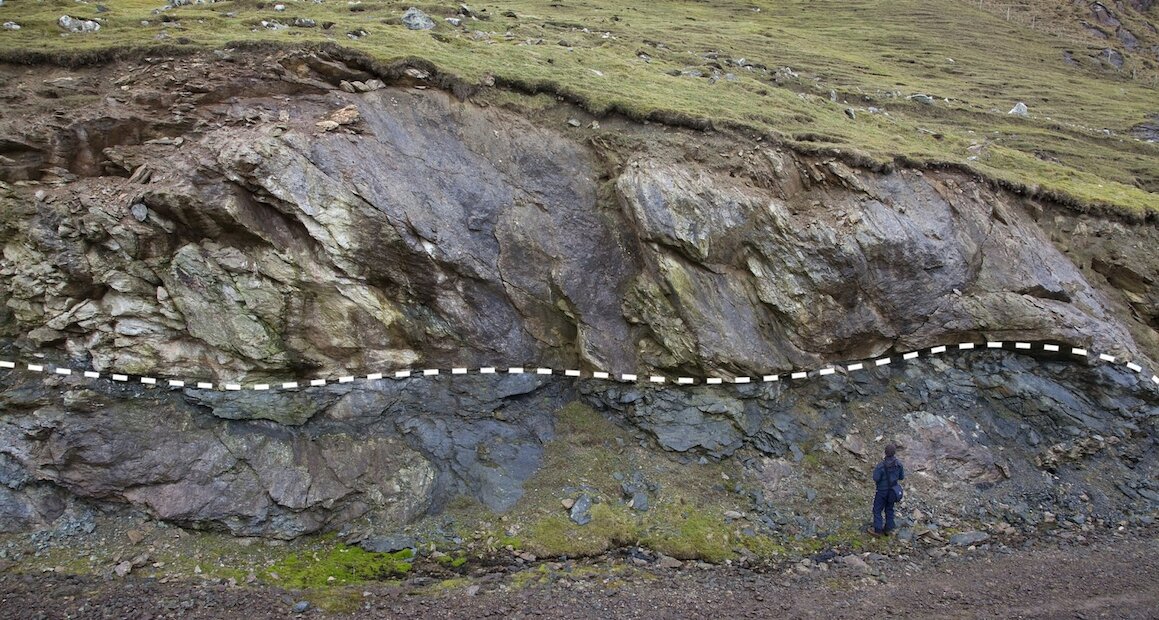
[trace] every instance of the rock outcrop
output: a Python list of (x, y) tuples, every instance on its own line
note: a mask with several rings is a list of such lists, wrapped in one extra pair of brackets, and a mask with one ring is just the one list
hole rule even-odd
[[(808, 157), (733, 136), (655, 132), (607, 123), (586, 142), (508, 109), (463, 102), (440, 90), (391, 87), (349, 93), (340, 82), (374, 80), (371, 74), (316, 53), (300, 52), (212, 71), (204, 60), (168, 61), (164, 80), (148, 66), (111, 65), (102, 79), (77, 81), (106, 101), (69, 117), (0, 125), (1, 334), (6, 354), (45, 355), (95, 370), (253, 383), (420, 367), (536, 365), (610, 371), (729, 376), (781, 372), (960, 341), (1011, 340), (1073, 343), (1150, 364), (1159, 356), (1159, 262), (1148, 253), (1159, 241), (1155, 228), (1054, 212), (959, 173), (930, 171), (866, 172), (832, 158)], [(518, 378), (439, 384), (427, 394), (402, 382), (271, 394), (86, 387), (77, 377), (44, 383), (9, 376), (0, 423), (5, 527), (48, 520), (73, 497), (131, 505), (180, 523), (218, 525), (236, 533), (289, 537), (358, 519), (403, 522), (465, 492), (496, 510), (512, 505), (551, 431), (550, 411), (577, 393), (571, 384)], [(826, 394), (754, 387), (733, 392), (583, 387), (584, 397), (639, 428), (664, 449), (723, 457), (749, 446), (772, 456), (838, 426), (854, 392), (909, 412), (902, 431), (934, 454), (950, 454), (962, 479), (999, 481), (996, 457), (952, 417), (956, 408), (982, 402), (978, 422), (1000, 427), (1000, 416), (1073, 415), (1079, 428), (1147, 428), (1155, 412), (1154, 389), (1118, 378), (1038, 379), (1039, 369), (1007, 364), (992, 372), (943, 380), (908, 378), (896, 393), (851, 379)]]

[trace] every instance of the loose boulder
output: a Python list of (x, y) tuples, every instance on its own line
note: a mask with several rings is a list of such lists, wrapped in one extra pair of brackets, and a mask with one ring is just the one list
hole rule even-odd
[(426, 14), (422, 11), (414, 7), (410, 7), (403, 13), (402, 20), (403, 24), (409, 29), (414, 30), (429, 30), (435, 27), (434, 21)]
[(86, 20), (65, 15), (58, 18), (58, 25), (63, 29), (69, 32), (76, 33), (87, 33), (99, 31), (101, 26), (98, 22), (91, 20)]

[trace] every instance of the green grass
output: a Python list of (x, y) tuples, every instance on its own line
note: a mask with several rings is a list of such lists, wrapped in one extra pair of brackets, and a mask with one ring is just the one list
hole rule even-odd
[[(557, 93), (597, 114), (621, 113), (635, 118), (749, 129), (805, 150), (844, 154), (870, 165), (949, 165), (977, 172), (1016, 189), (1082, 207), (1109, 207), (1137, 215), (1159, 211), (1159, 147), (1126, 137), (1126, 130), (1159, 110), (1153, 63), (1132, 57), (1122, 72), (1101, 71), (1089, 57), (1104, 45), (1077, 39), (1070, 29), (1008, 21), (991, 8), (959, 0), (796, 0), (741, 2), (514, 1), (470, 6), (490, 19), (464, 22), (465, 29), (455, 29), (442, 20), (456, 11), (458, 3), (418, 4), (439, 22), (434, 31), (408, 31), (397, 20), (411, 3), (365, 0), (359, 5), (286, 1), (285, 13), (274, 12), (273, 2), (237, 1), (177, 8), (162, 13), (177, 22), (166, 27), (153, 12), (164, 0), (109, 1), (103, 30), (91, 35), (62, 35), (55, 21), (61, 14), (97, 18), (95, 5), (63, 0), (13, 3), (0, 9), (0, 17), (20, 22), (23, 30), (0, 32), (0, 49), (11, 59), (66, 55), (92, 59), (115, 51), (131, 53), (159, 45), (215, 49), (237, 41), (289, 44), (334, 42), (385, 63), (402, 59), (425, 59), (447, 78), (475, 84), (492, 75), (497, 84), (522, 91)], [(287, 22), (294, 16), (334, 22), (333, 28), (290, 28), (273, 31), (254, 26), (262, 19)], [(1019, 120), (1005, 114), (1016, 101), (1026, 101), (1033, 117)], [(711, 75), (716, 64), (720, 80), (671, 75), (691, 68)], [(904, 98), (918, 92), (936, 96), (936, 105), (928, 106)], [(769, 70), (750, 70), (727, 63), (742, 57)], [(773, 72), (788, 66), (798, 75), (774, 82)], [(1062, 60), (1066, 50), (1085, 62), (1075, 68)], [(358, 28), (370, 34), (356, 41), (345, 34)], [(854, 121), (843, 114), (846, 107), (862, 108)], [(873, 105), (889, 115), (864, 112)], [(474, 31), (492, 33), (478, 41)]]
[(410, 549), (394, 553), (373, 553), (354, 546), (337, 544), (327, 549), (291, 554), (279, 560), (264, 571), (263, 578), (282, 587), (295, 588), (317, 588), (352, 585), (375, 581), (384, 581), (403, 576), (410, 570), (413, 553)]

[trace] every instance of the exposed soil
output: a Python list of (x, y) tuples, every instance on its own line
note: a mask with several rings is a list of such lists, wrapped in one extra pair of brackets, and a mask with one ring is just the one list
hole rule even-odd
[[(324, 592), (293, 592), (271, 587), (224, 585), (219, 581), (185, 579), (166, 583), (150, 578), (104, 579), (94, 576), (8, 572), (0, 575), (0, 600), (8, 618), (220, 618), (224, 617), (277, 618), (289, 615), (344, 617), (544, 617), (565, 618), (767, 617), (843, 619), (888, 614), (892, 617), (1009, 618), (1154, 618), (1159, 605), (1159, 530), (1151, 529), (1088, 534), (1084, 540), (1049, 535), (1020, 549), (971, 548), (939, 557), (864, 554), (865, 568), (838, 559), (805, 561), (763, 574), (734, 567), (687, 563), (679, 570), (636, 566), (630, 557), (611, 556), (585, 563), (548, 563), (510, 573), (498, 572), (432, 587), (431, 578), (413, 578), (402, 585), (375, 585)], [(310, 604), (304, 612), (294, 612), (303, 600)]]

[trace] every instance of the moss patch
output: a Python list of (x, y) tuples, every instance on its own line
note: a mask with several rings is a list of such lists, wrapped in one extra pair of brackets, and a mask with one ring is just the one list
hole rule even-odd
[(333, 548), (292, 554), (276, 562), (263, 572), (263, 578), (279, 585), (294, 588), (313, 588), (356, 584), (374, 581), (383, 581), (403, 576), (410, 570), (414, 552), (408, 549), (393, 553), (371, 553), (360, 548), (337, 543)]

